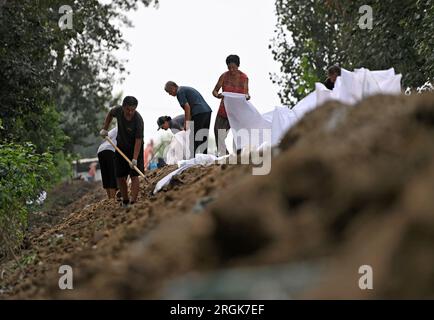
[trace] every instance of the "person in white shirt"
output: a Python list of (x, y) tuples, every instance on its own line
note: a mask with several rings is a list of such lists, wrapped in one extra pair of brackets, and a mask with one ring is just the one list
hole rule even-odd
[[(115, 149), (108, 141), (104, 141), (99, 147), (97, 152), (100, 166), (103, 187), (106, 191), (109, 199), (114, 199), (116, 195), (117, 187), (116, 177), (115, 170)], [(108, 137), (112, 140), (115, 145), (117, 144), (116, 140), (117, 134), (117, 126), (108, 132)]]

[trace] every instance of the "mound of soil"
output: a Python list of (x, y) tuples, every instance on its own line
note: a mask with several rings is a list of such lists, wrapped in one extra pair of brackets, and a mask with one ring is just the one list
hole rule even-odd
[[(330, 102), (308, 114), (287, 133), (280, 146), (280, 154), (273, 159), (271, 173), (266, 176), (252, 176), (250, 166), (216, 165), (189, 169), (174, 180), (171, 185), (155, 196), (151, 194), (156, 182), (175, 168), (169, 167), (147, 173), (142, 183), (141, 197), (135, 207), (126, 210), (107, 200), (90, 202), (44, 232), (30, 234), (31, 245), (19, 258), (25, 262), (20, 271), (12, 262), (7, 265), (2, 279), (7, 298), (260, 298), (274, 297), (285, 298), (434, 298), (433, 277), (434, 213), (434, 94), (425, 95), (406, 97), (379, 96), (369, 98), (353, 107)], [(70, 264), (74, 271), (74, 290), (58, 290), (59, 265)], [(373, 269), (373, 290), (361, 290), (359, 286), (359, 268), (366, 265)], [(90, 198), (100, 191), (94, 190), (87, 193)]]
[(100, 183), (92, 183), (81, 180), (71, 180), (60, 184), (51, 191), (48, 192), (47, 198), (39, 210), (29, 213), (29, 230), (38, 229), (34, 231), (39, 234), (45, 229), (57, 224), (66, 216), (76, 211), (81, 209), (90, 204), (101, 200), (105, 198), (105, 193)]

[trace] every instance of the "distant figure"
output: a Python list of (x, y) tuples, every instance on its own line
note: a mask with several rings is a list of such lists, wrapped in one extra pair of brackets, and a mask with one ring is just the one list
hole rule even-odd
[(97, 164), (98, 163), (94, 162), (90, 164), (88, 174), (88, 182), (93, 182), (95, 181), (96, 171)]
[(333, 90), (337, 77), (341, 75), (341, 69), (339, 66), (335, 65), (330, 67), (329, 66), (327, 73), (327, 78), (324, 84), (329, 90)]
[(170, 129), (171, 130), (173, 134), (175, 134), (180, 131), (184, 131), (185, 115), (180, 115), (172, 119), (170, 116), (160, 116), (157, 121), (158, 127), (157, 131), (161, 129), (166, 130)]
[(152, 160), (149, 164), (148, 169), (150, 170), (154, 170), (158, 168), (158, 166), (157, 162), (153, 161)]
[(144, 156), (145, 170), (148, 170), (149, 168), (150, 161), (151, 161), (154, 155), (154, 143), (152, 139), (151, 139), (149, 143), (147, 145), (144, 151)]
[(193, 158), (197, 152), (207, 154), (208, 139), (210, 123), (212, 110), (199, 92), (195, 88), (184, 86), (178, 86), (174, 81), (168, 81), (165, 86), (165, 90), (168, 94), (177, 98), (180, 105), (184, 110), (185, 114), (185, 118), (184, 129), (188, 131), (189, 130), (188, 123), (192, 121), (195, 130), (190, 130), (189, 142), (193, 142), (190, 148), (188, 158)]
[(223, 92), (229, 92), (245, 94), (248, 101), (250, 99), (247, 75), (239, 70), (240, 62), (239, 56), (235, 55), (229, 55), (226, 60), (226, 64), (229, 71), (226, 72), (221, 75), (212, 93), (214, 97), (221, 99), (219, 108), (214, 127), (214, 132), (217, 145), (217, 151), (220, 156), (228, 154), (228, 150), (226, 149), (225, 140), (231, 127), (227, 115), (225, 108), (223, 96), (219, 91), (221, 88)]
[[(112, 108), (106, 117), (103, 128), (99, 134), (105, 138), (108, 134), (107, 130), (113, 118), (117, 118), (117, 125), (118, 129), (117, 138), (117, 146), (126, 156), (132, 163), (128, 163), (119, 152), (115, 152), (115, 168), (117, 179), (117, 183), (122, 195), (122, 206), (127, 208), (130, 204), (134, 204), (137, 200), (139, 192), (139, 181), (138, 177), (139, 173), (134, 168), (135, 165), (142, 173), (144, 171), (143, 148), (143, 139), (144, 123), (140, 114), (136, 111), (138, 104), (137, 98), (130, 96), (123, 98), (122, 106)], [(128, 175), (131, 180), (131, 203), (129, 197), (127, 181)]]
[[(101, 173), (103, 187), (106, 191), (109, 199), (114, 199), (116, 194), (117, 186), (115, 170), (115, 149), (108, 141), (104, 141), (99, 147), (97, 153), (99, 161)], [(108, 136), (116, 146), (117, 142), (116, 140), (117, 134), (117, 126), (108, 132)]]
[(166, 166), (166, 164), (164, 160), (164, 158), (160, 157), (158, 157), (157, 162), (157, 166), (158, 168), (162, 168), (162, 167)]

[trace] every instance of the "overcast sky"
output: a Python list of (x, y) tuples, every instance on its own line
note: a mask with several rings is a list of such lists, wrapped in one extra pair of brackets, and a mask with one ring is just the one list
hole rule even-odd
[(184, 113), (176, 99), (168, 95), (163, 89), (165, 82), (171, 79), (181, 85), (191, 86), (199, 90), (213, 110), (213, 114), (211, 122), (213, 126), (219, 102), (211, 93), (220, 75), (227, 70), (224, 59), (230, 54), (238, 54), (241, 59), (240, 69), (249, 76), (251, 101), (261, 112), (265, 112), (280, 104), (277, 94), (278, 88), (269, 78), (269, 72), (278, 72), (280, 66), (273, 59), (272, 54), (268, 47), (273, 36), (276, 22), (274, 0), (160, 0), (159, 9), (140, 6), (139, 10), (128, 15), (135, 27), (123, 29), (124, 38), (131, 44), (130, 51), (118, 53), (119, 57), (128, 59), (127, 68), (130, 72), (123, 84), (115, 87), (115, 93), (122, 91), (124, 95), (135, 95), (140, 103), (138, 109), (144, 120), (144, 136), (145, 142), (152, 138), (158, 140), (161, 131), (157, 132), (157, 118), (162, 115), (175, 116)]

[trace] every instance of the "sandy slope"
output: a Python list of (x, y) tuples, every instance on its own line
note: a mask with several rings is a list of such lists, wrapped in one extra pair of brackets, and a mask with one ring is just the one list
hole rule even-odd
[[(271, 174), (267, 176), (252, 176), (249, 166), (216, 166), (189, 169), (176, 179), (172, 185), (155, 196), (151, 192), (156, 182), (174, 168), (168, 167), (146, 174), (139, 203), (132, 209), (119, 209), (116, 204), (96, 197), (101, 190), (92, 190), (74, 204), (74, 212), (50, 228), (32, 230), (28, 247), (20, 258), (26, 262), (22, 273), (11, 262), (0, 267), (5, 269), (0, 287), (13, 290), (6, 298), (308, 298), (400, 298), (433, 297), (434, 225), (434, 94), (417, 97), (371, 97), (353, 108), (332, 102), (309, 114), (287, 134), (281, 145), (281, 152), (273, 161)], [(57, 270), (62, 263), (72, 265), (74, 272), (74, 291), (59, 291)], [(358, 286), (360, 265), (371, 265), (374, 272), (374, 290), (361, 291)]]

